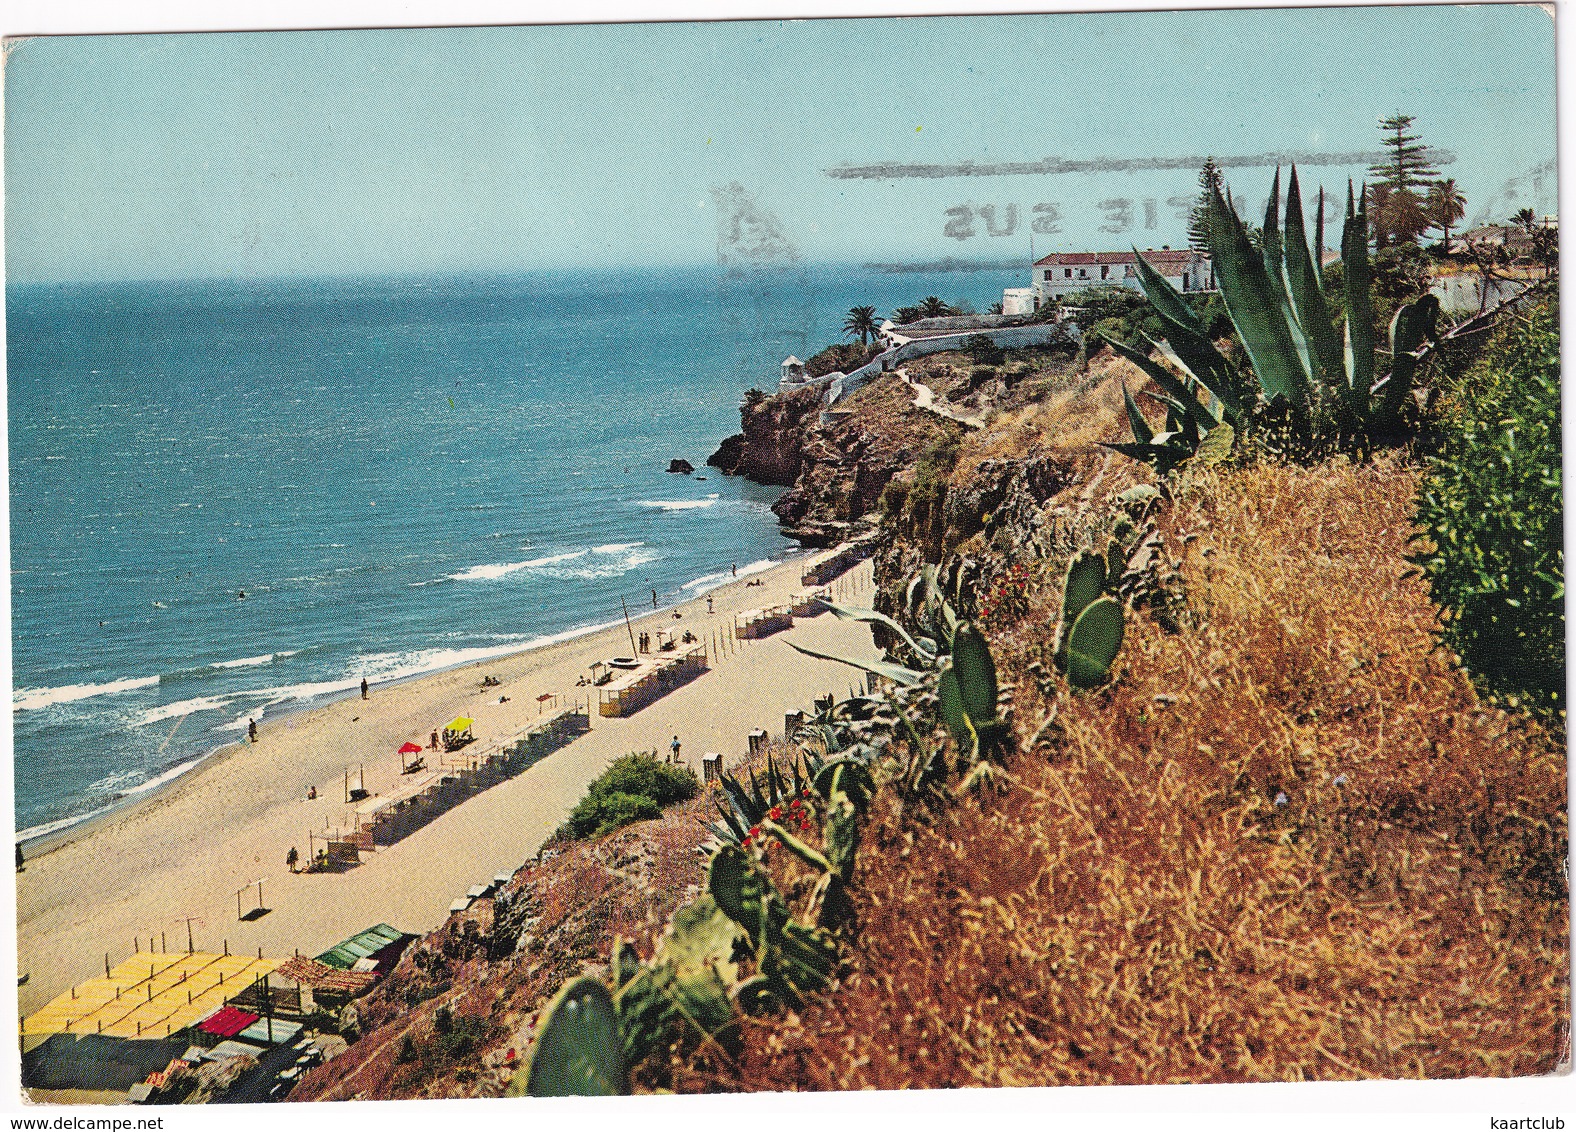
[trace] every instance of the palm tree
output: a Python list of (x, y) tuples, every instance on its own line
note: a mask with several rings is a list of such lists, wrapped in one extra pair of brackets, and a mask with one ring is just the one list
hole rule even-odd
[(878, 334), (879, 328), (876, 322), (876, 308), (872, 306), (857, 306), (850, 309), (843, 325), (843, 331), (846, 336), (858, 336), (862, 345), (868, 345), (870, 339)]
[(1531, 233), (1534, 255), (1541, 263), (1544, 269), (1544, 278), (1548, 279), (1558, 260), (1558, 230), (1545, 224)]
[(1522, 208), (1516, 212), (1511, 220), (1529, 234), (1536, 228), (1536, 214), (1532, 208)]
[(1436, 182), (1430, 189), (1427, 204), (1427, 215), (1433, 226), (1442, 228), (1444, 252), (1447, 256), (1450, 252), (1450, 231), (1453, 224), (1463, 218), (1467, 201), (1458, 188), (1454, 179), (1446, 179)]
[(928, 318), (944, 317), (952, 313), (952, 308), (940, 298), (932, 295), (924, 298), (919, 305), (919, 309), (922, 316)]

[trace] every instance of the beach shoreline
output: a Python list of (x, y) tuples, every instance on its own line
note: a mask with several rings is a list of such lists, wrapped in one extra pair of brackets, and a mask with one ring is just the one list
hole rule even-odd
[[(29, 862), (90, 834), (106, 822), (129, 817), (133, 812), (181, 786), (219, 761), (235, 757), (250, 747), (245, 739), (216, 747), (162, 770), (157, 776), (96, 810), (45, 824), (40, 833), (18, 830), (15, 839)], [(512, 651), (480, 660), (468, 660), (439, 668), (409, 673), (374, 682), (373, 689), (386, 689), (419, 682), (464, 669), (510, 662), (527, 655), (537, 655), (602, 633), (617, 633), (624, 625), (623, 619), (565, 629), (524, 643)], [(276, 705), (266, 716), (269, 729), (340, 703), (358, 699), (357, 688), (349, 687), (288, 705)], [(630, 624), (664, 616), (733, 583), (725, 581), (699, 586), (719, 573), (699, 575), (679, 588), (683, 592), (695, 587), (694, 592), (681, 602), (629, 612)], [(741, 586), (745, 580), (795, 564), (801, 564), (823, 552), (808, 548), (796, 548), (773, 560), (763, 569), (752, 569), (754, 562), (737, 575)]]
[[(715, 749), (731, 762), (744, 754), (746, 732), (756, 727), (780, 734), (784, 712), (809, 707), (813, 696), (859, 683), (857, 670), (797, 654), (782, 643), (784, 636), (825, 651), (875, 657), (868, 629), (827, 615), (797, 621), (793, 630), (756, 642), (724, 641), (736, 611), (785, 603), (798, 592), (805, 555), (796, 555), (748, 578), (741, 576), (672, 606), (630, 614), (630, 630), (622, 621), (521, 652), (374, 685), (365, 701), (356, 694), (277, 717), (261, 729), (258, 743), (224, 747), (163, 788), (38, 840), (17, 878), (19, 973), (30, 976), (18, 994), (24, 1015), (135, 949), (164, 948), (192, 918), (198, 949), (314, 954), (372, 923), (389, 922), (406, 931), (425, 932), (441, 923), (449, 902), (472, 883), (521, 866), (556, 828), (606, 762), (631, 750), (665, 749), (670, 734), (682, 737), (684, 762), (698, 771), (702, 752)], [(287, 848), (306, 850), (310, 829), (344, 827), (350, 808), (341, 794), (342, 776), (364, 767), (365, 787), (373, 794), (389, 792), (402, 782), (396, 751), (402, 740), (426, 744), (430, 732), (458, 714), (474, 717), (479, 748), (519, 732), (550, 709), (535, 696), (556, 693), (560, 707), (574, 698), (591, 705), (591, 731), (522, 774), (466, 801), (396, 844), (382, 848), (343, 873), (293, 875), (283, 866)], [(663, 623), (693, 630), (712, 656), (710, 671), (626, 719), (597, 716), (594, 689), (574, 684), (592, 661), (628, 652), (628, 636)], [(835, 584), (855, 601), (868, 589), (871, 564), (864, 560)], [(259, 880), (269, 911), (248, 922), (239, 913)], [(483, 676), (497, 676), (499, 685), (480, 689)]]

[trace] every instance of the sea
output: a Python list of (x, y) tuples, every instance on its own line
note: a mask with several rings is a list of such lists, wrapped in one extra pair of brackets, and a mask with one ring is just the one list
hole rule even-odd
[[(873, 304), (881, 314), (932, 294), (984, 310), (1023, 274), (1007, 270), (893, 271), (851, 266), (790, 264), (479, 275), (14, 285), (6, 286), (15, 816), (19, 839), (51, 833), (168, 783), (214, 752), (285, 716), (378, 684), (529, 649), (618, 621), (623, 611), (676, 603), (794, 554), (768, 508), (780, 490), (721, 475), (703, 463), (724, 436), (737, 431), (743, 392), (775, 389), (781, 361), (839, 340), (850, 307)], [(666, 471), (674, 457), (696, 465), (691, 476)]]

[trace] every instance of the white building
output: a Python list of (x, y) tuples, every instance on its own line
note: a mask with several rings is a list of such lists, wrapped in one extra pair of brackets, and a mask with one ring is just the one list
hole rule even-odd
[[(1003, 313), (1023, 303), (1025, 290), (1032, 294), (1030, 310), (1078, 291), (1105, 286), (1122, 286), (1141, 291), (1134, 251), (1120, 252), (1070, 252), (1052, 253), (1034, 262), (1031, 288), (1013, 288), (1003, 292)], [(1146, 262), (1180, 292), (1214, 291), (1215, 285), (1211, 262), (1207, 255), (1188, 249), (1175, 250), (1164, 248), (1146, 250), (1142, 254)]]
[(1002, 315), (1015, 315), (1032, 314), (1039, 306), (1034, 287), (1004, 289), (1002, 304)]
[(806, 378), (805, 371), (805, 363), (795, 356), (791, 355), (781, 363), (781, 375), (780, 384), (785, 386), (804, 382)]

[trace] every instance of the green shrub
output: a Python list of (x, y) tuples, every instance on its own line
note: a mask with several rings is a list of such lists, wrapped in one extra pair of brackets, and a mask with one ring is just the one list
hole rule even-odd
[(958, 458), (960, 437), (948, 434), (936, 437), (916, 462), (913, 480), (904, 497), (906, 531), (932, 551), (938, 546), (945, 530), (944, 507), (951, 475)]
[(962, 350), (970, 355), (971, 359), (976, 367), (991, 367), (1001, 365), (1005, 358), (1005, 351), (996, 345), (990, 335), (976, 334), (966, 337), (961, 346)]
[(900, 517), (904, 511), (908, 500), (909, 485), (906, 481), (895, 478), (888, 482), (882, 491), (878, 501), (878, 508), (883, 515), (894, 520)]
[(1565, 633), (1563, 588), (1559, 336), (1557, 303), (1551, 296), (1508, 320), (1452, 395), (1440, 453), (1432, 459), (1419, 492), (1416, 518), (1429, 544), (1414, 558), (1431, 582), (1435, 600), (1446, 609), (1442, 633), (1445, 642), (1458, 653), (1483, 690), (1556, 719), (1565, 712)]
[(599, 836), (633, 822), (659, 817), (664, 806), (694, 797), (699, 787), (694, 773), (686, 767), (667, 764), (648, 753), (634, 753), (619, 758), (588, 786), (586, 794), (576, 806), (564, 826), (564, 833), (573, 838)]
[(868, 363), (884, 350), (880, 345), (865, 346), (858, 343), (839, 343), (828, 347), (811, 356), (805, 363), (806, 376), (810, 378), (820, 377), (835, 372), (848, 373)]
[(1082, 311), (1073, 318), (1082, 329), (1098, 329), (1105, 335), (1135, 346), (1144, 344), (1144, 334), (1157, 339), (1164, 336), (1164, 328), (1144, 293), (1125, 287), (1112, 285), (1084, 290), (1065, 296), (1061, 304)]

